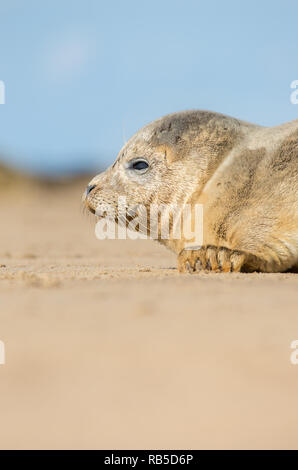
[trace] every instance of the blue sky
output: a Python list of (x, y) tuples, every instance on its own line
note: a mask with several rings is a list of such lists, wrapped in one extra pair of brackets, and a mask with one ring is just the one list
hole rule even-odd
[(294, 0), (205, 1), (197, 0), (125, 0), (53, 0), (46, 2), (35, 0), (0, 0), (0, 78), (6, 85), (6, 105), (0, 105), (0, 158), (8, 163), (43, 172), (92, 166), (101, 168), (111, 163), (126, 139), (146, 123), (168, 113), (185, 109), (209, 109), (265, 125), (273, 125), (298, 118), (298, 106), (290, 103), (290, 83), (298, 77), (298, 2)]

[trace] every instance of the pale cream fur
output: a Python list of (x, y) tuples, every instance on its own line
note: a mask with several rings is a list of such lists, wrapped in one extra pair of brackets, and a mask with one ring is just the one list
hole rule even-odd
[[(136, 206), (142, 204), (149, 208), (150, 204), (177, 204), (182, 206), (186, 204), (204, 204), (204, 242), (202, 248), (184, 250), (186, 240), (158, 240), (178, 254), (178, 267), (181, 272), (205, 270), (222, 271), (244, 271), (281, 272), (298, 267), (298, 120), (280, 126), (268, 128), (248, 123), (220, 114), (207, 111), (186, 111), (166, 116), (146, 126), (133, 136), (121, 150), (113, 166), (95, 177), (89, 184), (95, 186), (85, 199), (85, 203), (91, 211), (107, 211), (112, 207), (117, 211), (118, 196), (125, 196), (129, 205)], [(149, 165), (148, 171), (140, 174), (130, 169), (131, 161), (140, 158), (145, 159)]]

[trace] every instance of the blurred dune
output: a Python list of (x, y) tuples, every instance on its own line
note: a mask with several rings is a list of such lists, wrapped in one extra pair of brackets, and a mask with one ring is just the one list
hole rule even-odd
[(35, 178), (28, 174), (19, 170), (12, 168), (0, 163), (0, 191), (4, 189), (11, 188), (15, 188), (19, 184), (26, 185), (31, 184), (35, 182)]
[(81, 186), (83, 188), (94, 175), (94, 173), (83, 172), (71, 173), (62, 173), (61, 176), (53, 175), (46, 175), (34, 174), (18, 168), (4, 164), (0, 162), (0, 191), (6, 190), (8, 189), (14, 191), (22, 190), (26, 189), (30, 191), (36, 189), (53, 189), (62, 187), (67, 188), (77, 187)]

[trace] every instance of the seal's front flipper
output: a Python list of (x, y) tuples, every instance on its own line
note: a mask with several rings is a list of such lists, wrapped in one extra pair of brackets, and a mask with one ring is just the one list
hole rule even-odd
[(190, 273), (203, 271), (224, 272), (240, 272), (243, 267), (250, 257), (250, 255), (244, 252), (237, 250), (231, 250), (225, 247), (218, 247), (211, 245), (207, 245), (196, 249), (184, 249), (178, 256), (178, 271), (182, 273)]

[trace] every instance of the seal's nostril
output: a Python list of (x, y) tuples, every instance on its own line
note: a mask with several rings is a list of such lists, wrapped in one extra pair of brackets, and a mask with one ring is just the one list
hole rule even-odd
[(94, 184), (92, 185), (87, 186), (86, 192), (87, 196), (91, 193), (90, 192), (97, 186)]

